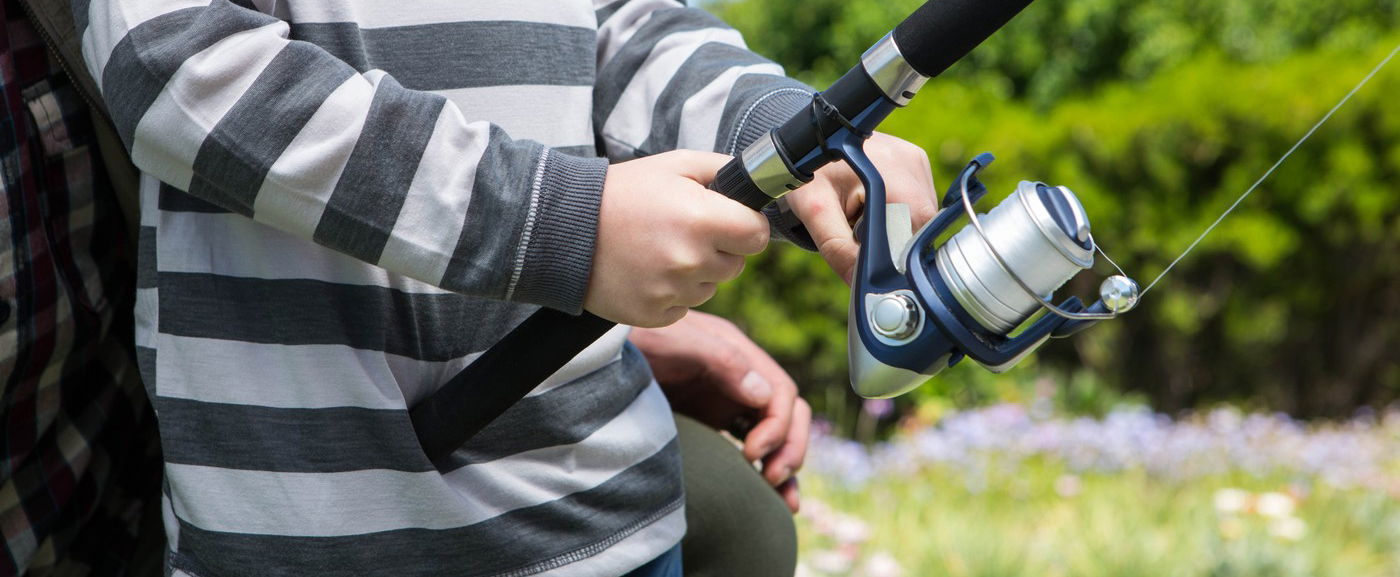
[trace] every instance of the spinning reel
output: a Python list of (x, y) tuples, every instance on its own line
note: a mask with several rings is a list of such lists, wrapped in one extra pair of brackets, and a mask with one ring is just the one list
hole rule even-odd
[[(1082, 204), (1068, 188), (1023, 181), (1007, 199), (980, 218), (973, 207), (988, 191), (976, 176), (994, 160), (991, 154), (980, 154), (963, 169), (942, 200), (940, 212), (912, 236), (908, 206), (886, 203), (883, 182), (862, 155), (846, 149), (842, 154), (860, 176), (867, 189), (866, 217), (855, 231), (862, 242), (850, 303), (848, 352), (852, 388), (863, 397), (880, 398), (900, 395), (968, 356), (995, 373), (1009, 369), (1052, 337), (1063, 337), (1130, 310), (1137, 302), (1138, 286), (1126, 276), (1111, 276), (1100, 286), (1100, 299), (1087, 307), (1075, 296), (1056, 305), (1048, 297), (1076, 274), (1093, 265), (1096, 246)], [(939, 247), (932, 244), (963, 216), (970, 222)], [(1016, 332), (1036, 311), (1043, 308), (1049, 313)]]

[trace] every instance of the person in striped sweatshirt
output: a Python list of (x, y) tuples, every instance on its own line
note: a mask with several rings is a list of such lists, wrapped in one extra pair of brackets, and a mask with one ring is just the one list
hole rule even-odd
[[(687, 529), (673, 406), (716, 425), (726, 416), (756, 408), (761, 418), (745, 439), (744, 456), (764, 459), (763, 477), (797, 507), (791, 474), (800, 466), (809, 414), (787, 377), (740, 335), (701, 315), (676, 323), (768, 244), (770, 226), (763, 217), (704, 188), (722, 163), (810, 101), (811, 89), (784, 76), (780, 67), (748, 51), (738, 33), (704, 12), (669, 0), (71, 0), (86, 63), (142, 178), (136, 340), (140, 368), (158, 418), (164, 454), (167, 567), (173, 575), (666, 575), (680, 570), (677, 544)], [(406, 411), (541, 305), (622, 322), (436, 467), (418, 446)], [(856, 251), (849, 224), (860, 208), (861, 188), (849, 170), (833, 166), (791, 197), (791, 207), (833, 268), (848, 279)], [(917, 225), (934, 211), (927, 157), (908, 143), (877, 134), (869, 146), (897, 201), (913, 203)], [(690, 366), (721, 362), (719, 350), (745, 350), (730, 377), (658, 383)]]

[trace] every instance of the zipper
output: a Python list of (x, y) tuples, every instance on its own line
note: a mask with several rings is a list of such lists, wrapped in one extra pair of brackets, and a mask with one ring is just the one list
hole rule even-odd
[(92, 110), (99, 112), (102, 119), (115, 133), (115, 127), (100, 99), (95, 99), (87, 90), (83, 83), (79, 82), (72, 72), (71, 65), (58, 48), (44, 22), (39, 19), (31, 5), (31, 0), (19, 0), (18, 3), (50, 53), (54, 57), (73, 89), (88, 106)]
[[(91, 301), (85, 282), (76, 282), (70, 276), (66, 261), (72, 261), (71, 247), (66, 248), (71, 252), (65, 260), (62, 253), (65, 249), (58, 244), (56, 235), (52, 229), (47, 197), (41, 194), (38, 199), (41, 218), (41, 224), (58, 279), (63, 283), (75, 305), (72, 310), (76, 315), (81, 309), (93, 315), (98, 311), (97, 305)], [(89, 107), (89, 117), (100, 116), (105, 123), (115, 131), (115, 127), (105, 111), (105, 107), (97, 107), (96, 102), (72, 73), (69, 63), (58, 48), (44, 22), (37, 18), (29, 0), (19, 0), (18, 3), (50, 54), (57, 62), (72, 89)], [(101, 162), (95, 147), (88, 151), (94, 162)], [(38, 170), (35, 177), (42, 179), (44, 171)], [(32, 144), (42, 151), (42, 146), (36, 142)], [(36, 133), (30, 138), (41, 138)]]

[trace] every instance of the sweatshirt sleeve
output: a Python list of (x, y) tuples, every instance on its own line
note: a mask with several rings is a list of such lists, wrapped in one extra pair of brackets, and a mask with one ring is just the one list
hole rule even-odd
[(690, 8), (673, 0), (594, 0), (599, 25), (598, 78), (595, 93), (594, 123), (608, 156), (618, 161), (675, 149), (705, 150), (737, 155), (745, 146), (810, 103), (813, 89), (784, 76), (782, 67), (748, 50), (740, 34), (703, 10)]
[(440, 95), (407, 89), (380, 70), (359, 71), (314, 44), (290, 40), (288, 23), (256, 10), (245, 0), (73, 0), (75, 22), (88, 68), (97, 80), (118, 132), (137, 168), (195, 197), (397, 273), (464, 294), (538, 304), (572, 312), (580, 311), (590, 269), (606, 160), (574, 158), (529, 141), (514, 141), (492, 123), (467, 121), (461, 110)]
[[(594, 0), (599, 27), (598, 70), (593, 119), (604, 151), (613, 160), (624, 160), (675, 149), (707, 150), (736, 156), (752, 142), (809, 105), (814, 89), (785, 76), (782, 67), (748, 50), (740, 34), (706, 12), (669, 0)], [(765, 209), (775, 238), (787, 240), (809, 251), (816, 248), (806, 229), (782, 201)]]

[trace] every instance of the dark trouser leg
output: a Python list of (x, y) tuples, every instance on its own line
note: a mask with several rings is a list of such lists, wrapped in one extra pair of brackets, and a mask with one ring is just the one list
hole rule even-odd
[(682, 543), (685, 577), (785, 577), (794, 575), (797, 551), (796, 534), (792, 516), (785, 504), (732, 444), (707, 426), (684, 416), (676, 415), (683, 462), (688, 532)]

